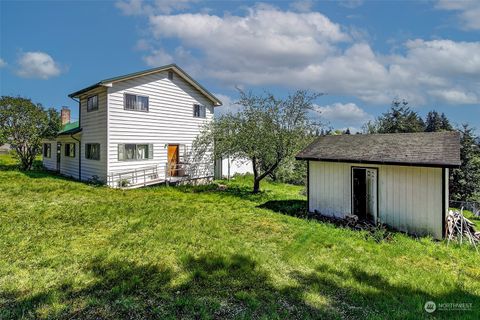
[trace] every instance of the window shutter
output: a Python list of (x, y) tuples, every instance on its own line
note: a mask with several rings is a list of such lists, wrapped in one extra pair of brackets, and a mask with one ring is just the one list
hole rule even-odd
[(118, 160), (125, 160), (125, 145), (123, 144), (119, 144), (118, 147)]
[(148, 144), (148, 159), (153, 159), (153, 144)]
[(72, 157), (75, 157), (76, 148), (76, 144), (74, 142), (73, 145), (73, 152), (71, 153), (73, 153)]
[(202, 117), (205, 118), (206, 116), (206, 106), (202, 106), (201, 108), (202, 112)]

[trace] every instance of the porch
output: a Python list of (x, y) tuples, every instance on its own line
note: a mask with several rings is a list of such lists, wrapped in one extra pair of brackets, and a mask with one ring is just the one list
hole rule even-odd
[(150, 166), (137, 168), (130, 170), (112, 172), (107, 175), (107, 185), (114, 188), (128, 189), (132, 189), (154, 185), (165, 183), (168, 184), (192, 183), (212, 179), (214, 175), (214, 167), (213, 163), (182, 163), (176, 163), (158, 164)]

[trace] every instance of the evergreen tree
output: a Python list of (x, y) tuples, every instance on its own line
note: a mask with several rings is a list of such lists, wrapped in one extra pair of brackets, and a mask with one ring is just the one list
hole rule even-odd
[(378, 133), (396, 133), (419, 132), (423, 132), (425, 129), (425, 124), (420, 116), (408, 106), (408, 102), (405, 100), (394, 99), (390, 110), (378, 118), (377, 119), (375, 125), (370, 125), (369, 128), (376, 128)]
[(425, 131), (428, 132), (451, 131), (453, 130), (453, 129), (448, 119), (444, 113), (440, 114), (436, 111), (429, 111), (426, 117), (425, 126)]
[(442, 130), (447, 131), (453, 131), (453, 128), (448, 119), (444, 113), (441, 114), (442, 126)]
[(480, 193), (480, 147), (476, 142), (476, 138), (473, 133), (473, 129), (466, 124), (463, 124), (460, 131), (461, 135), (461, 149), (460, 153), (461, 159), (461, 168), (451, 170), (450, 181), (450, 197), (455, 200), (466, 201), (471, 199), (476, 194)]

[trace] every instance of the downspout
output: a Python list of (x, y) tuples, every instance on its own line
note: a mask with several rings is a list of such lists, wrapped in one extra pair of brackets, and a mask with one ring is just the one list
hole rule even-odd
[(79, 179), (81, 182), (81, 141), (77, 139), (74, 136), (73, 138), (73, 134), (70, 134), (70, 137), (74, 140), (78, 142), (79, 148), (78, 148), (79, 166), (78, 170), (79, 172)]
[[(81, 177), (81, 141), (72, 136), (74, 135), (72, 134), (69, 136), (74, 140), (78, 142), (79, 146), (78, 155), (79, 161), (78, 166), (79, 164), (78, 170), (79, 174), (79, 178), (80, 182), (82, 180)], [(77, 100), (72, 97), (69, 97), (73, 100), (78, 103), (79, 109), (79, 121), (78, 119), (79, 124), (79, 128), (81, 128), (81, 109), (80, 100)]]

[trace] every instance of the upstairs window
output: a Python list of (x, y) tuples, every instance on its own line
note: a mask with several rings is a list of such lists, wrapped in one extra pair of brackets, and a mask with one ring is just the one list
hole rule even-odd
[(43, 146), (43, 157), (46, 158), (51, 158), (51, 143), (44, 143)]
[(194, 108), (193, 113), (194, 117), (201, 118), (205, 118), (206, 116), (206, 110), (205, 106), (197, 104), (194, 104)]
[(118, 160), (121, 161), (146, 160), (149, 159), (153, 159), (153, 144), (118, 144)]
[(88, 97), (87, 100), (87, 112), (94, 111), (94, 110), (98, 110), (98, 95), (93, 95), (95, 96)]
[(169, 80), (173, 80), (173, 71), (169, 71), (168, 74), (168, 78)]
[(89, 144), (85, 144), (85, 158), (87, 159), (96, 160), (100, 160), (100, 144), (96, 143), (87, 143)]
[(148, 112), (149, 108), (149, 100), (148, 96), (143, 96), (132, 94), (127, 94), (126, 92), (124, 99), (124, 109), (127, 110), (131, 110)]
[(64, 147), (65, 148), (65, 152), (64, 155), (67, 157), (75, 157), (75, 143), (66, 143)]

